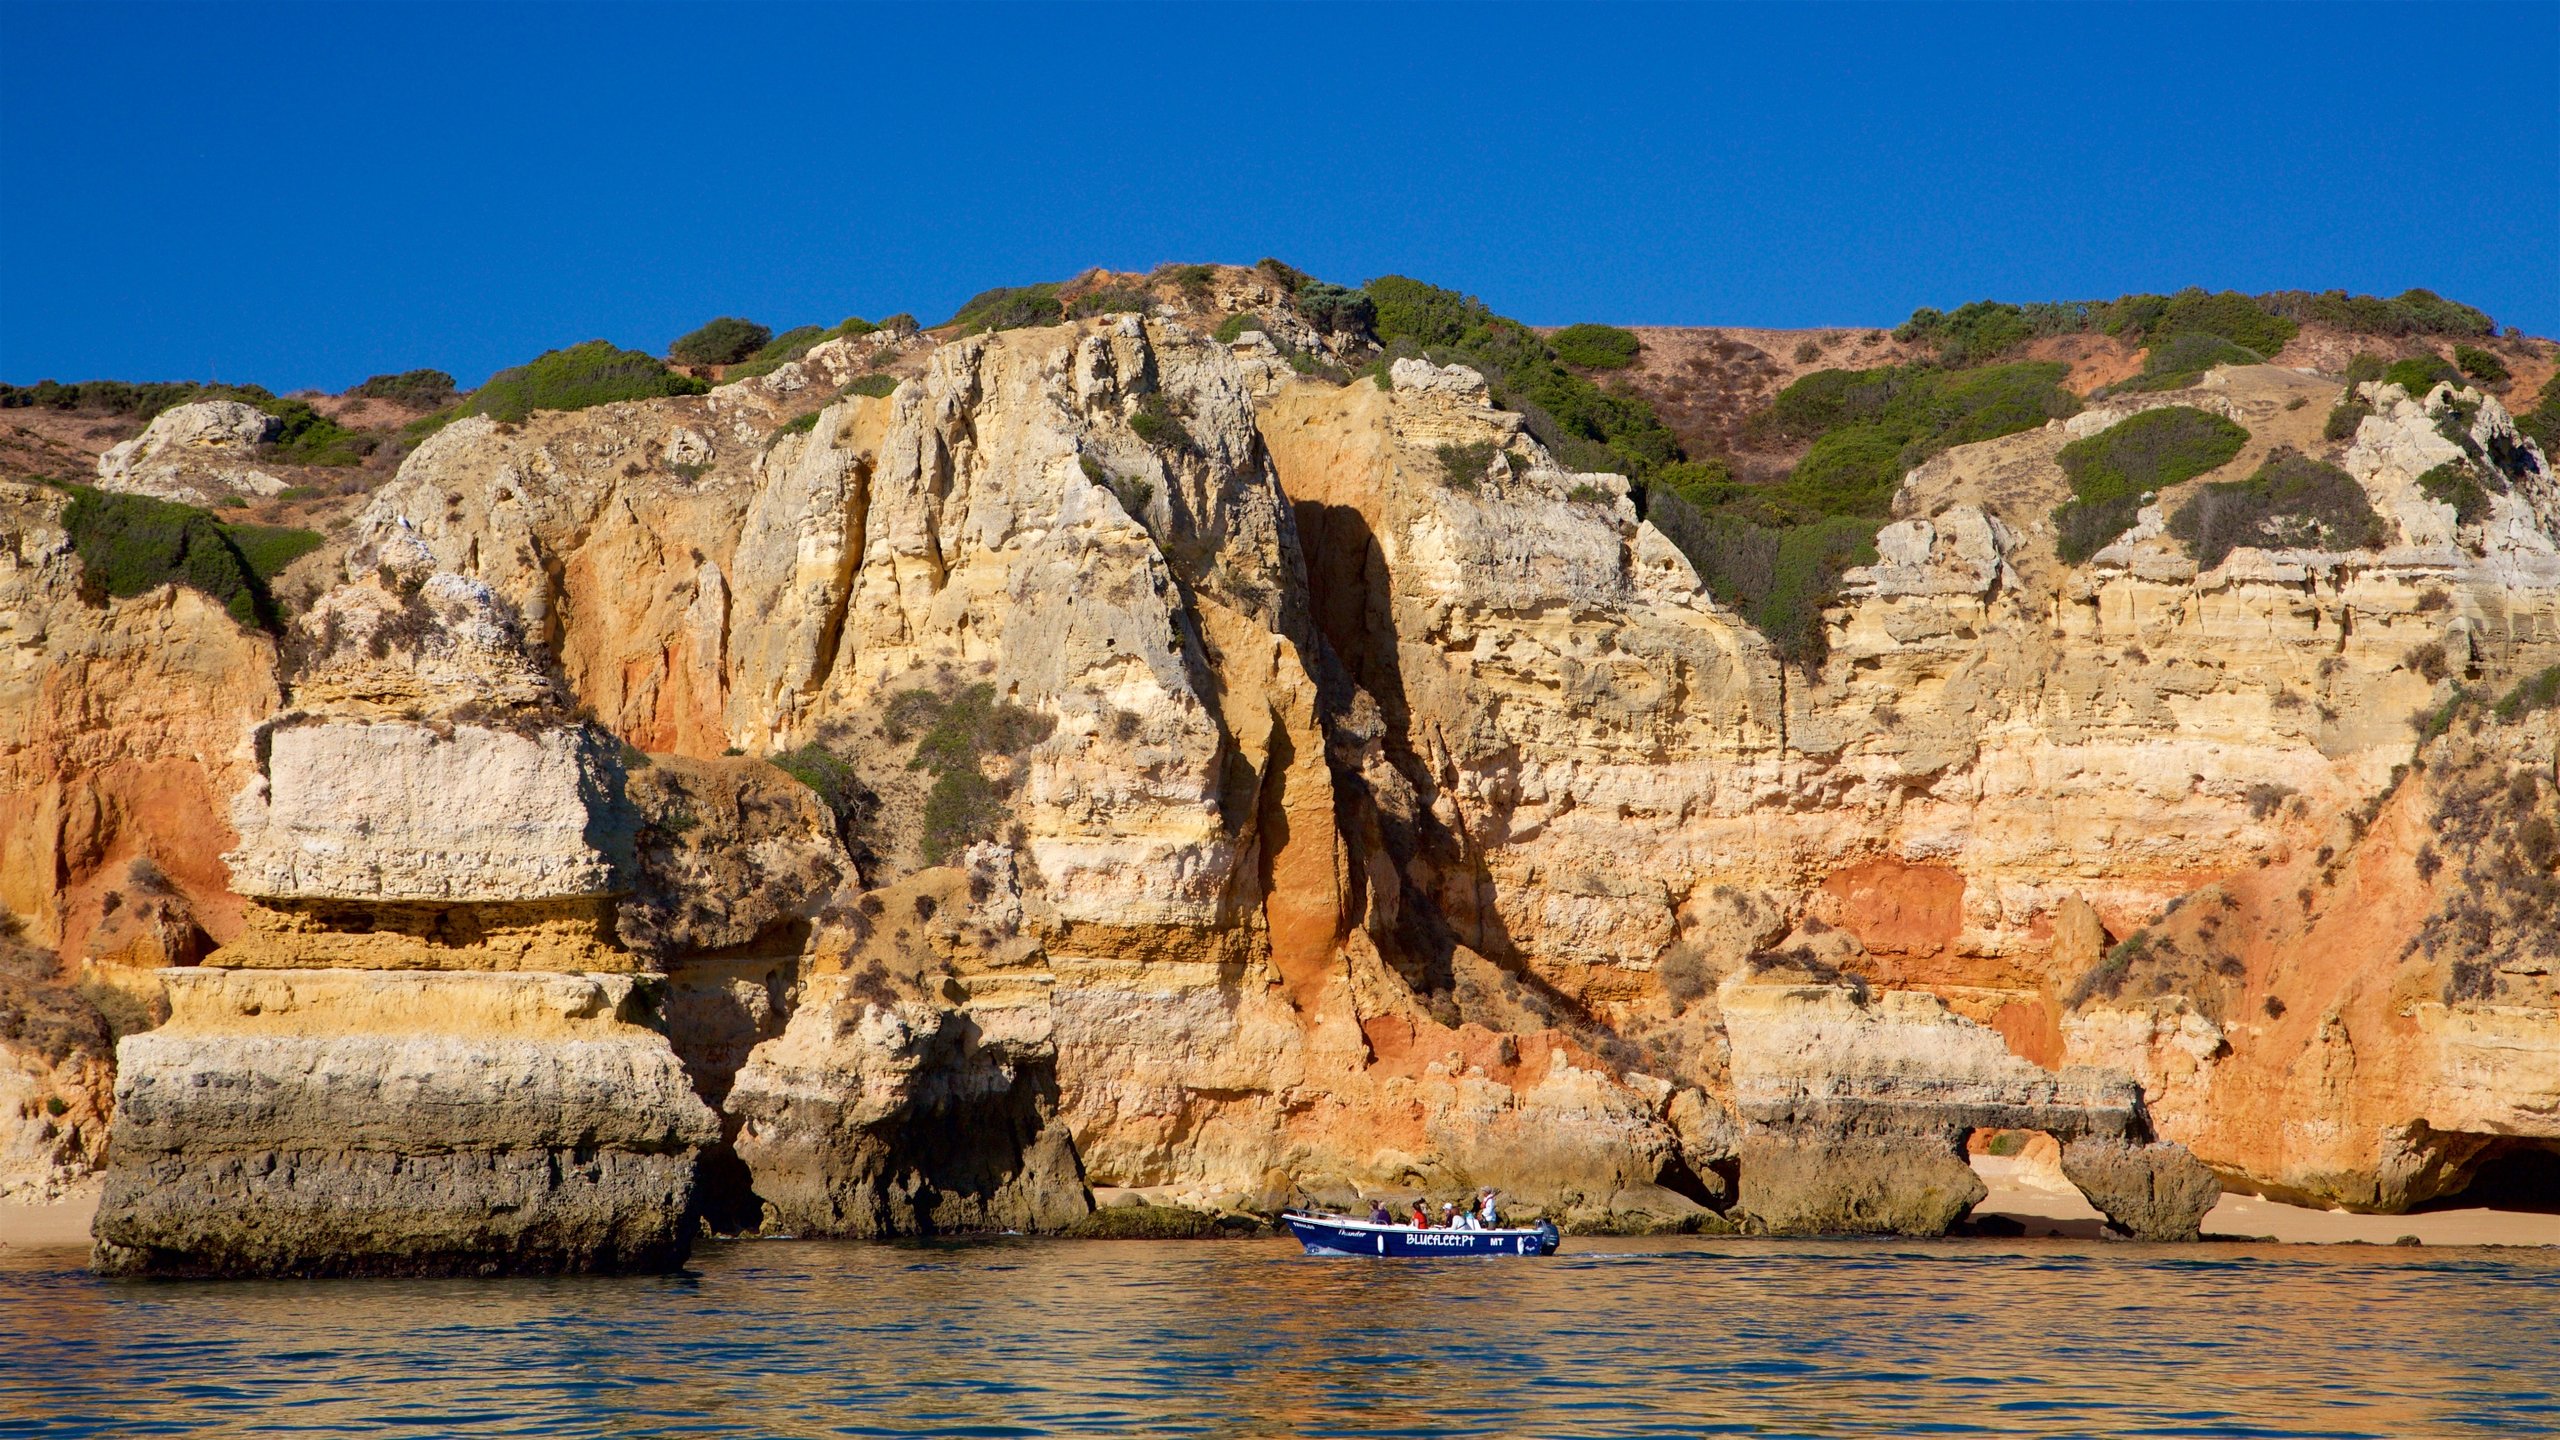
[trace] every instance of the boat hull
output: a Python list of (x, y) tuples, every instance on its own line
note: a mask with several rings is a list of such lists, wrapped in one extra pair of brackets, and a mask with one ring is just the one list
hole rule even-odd
[(1281, 1217), (1309, 1255), (1353, 1257), (1543, 1256), (1555, 1253), (1561, 1237), (1551, 1221), (1529, 1229), (1466, 1230), (1462, 1229), (1424, 1229), (1291, 1213)]

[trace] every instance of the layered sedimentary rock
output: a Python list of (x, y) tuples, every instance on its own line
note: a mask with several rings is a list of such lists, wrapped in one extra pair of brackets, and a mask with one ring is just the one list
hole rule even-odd
[(238, 904), (217, 855), (230, 839), (226, 801), (255, 767), (248, 729), (280, 701), (271, 640), (241, 628), (217, 602), (177, 586), (131, 598), (95, 598), (61, 519), (70, 496), (49, 488), (0, 482), (0, 912), (0, 1089), (0, 1193), (51, 1196), (80, 1181), (102, 1158), (112, 1105), (112, 1038), (117, 1029), (149, 1024), (160, 1001), (155, 967), (190, 962), (238, 925)]
[(1986, 1195), (1964, 1155), (1974, 1130), (2037, 1130), (2064, 1142), (2065, 1172), (2112, 1221), (2145, 1239), (2193, 1239), (2220, 1187), (2183, 1147), (2149, 1141), (2141, 1088), (2128, 1074), (2079, 1066), (2050, 1072), (2016, 1056), (1991, 1029), (1954, 1014), (1938, 998), (1917, 992), (1871, 992), (1859, 985), (1802, 984), (1774, 975), (1735, 976), (1718, 994), (1731, 1040), (1734, 1095), (1744, 1123), (1740, 1150), (1741, 1206), (1753, 1224), (1777, 1233), (1881, 1231), (1940, 1234)]
[(693, 1093), (654, 1015), (650, 983), (630, 975), (394, 974), (360, 970), (234, 971), (210, 967), (169, 973), (170, 1022), (121, 1042), (113, 1155), (97, 1224), (96, 1266), (109, 1274), (476, 1274), (667, 1269), (689, 1248), (697, 1153), (717, 1136), (716, 1119)]
[(111, 1164), (97, 1223), (96, 1265), (113, 1274), (499, 1273), (670, 1268), (692, 1240), (697, 1161), (720, 1127), (691, 1086), (657, 1014), (663, 981), (607, 972), (637, 968), (611, 941), (609, 898), (626, 886), (633, 822), (619, 810), (618, 775), (596, 736), (566, 719), (486, 588), (442, 573), (404, 576), (385, 564), (389, 588), (342, 588), (305, 617), (296, 708), (261, 728), (258, 774), (236, 806), (242, 847), (227, 857), (236, 887), (252, 898), (249, 929), (202, 968), (164, 970), (168, 1023), (120, 1041)]
[[(1092, 1183), (1206, 1208), (1493, 1183), (1573, 1224), (1943, 1230), (1980, 1194), (1962, 1151), (1980, 1129), (2048, 1130), (2075, 1181), (2128, 1234), (2189, 1236), (2219, 1177), (2274, 1193), (2390, 1208), (2438, 1194), (2552, 1135), (2553, 973), (2532, 919), (2550, 881), (2547, 717), (2461, 723), (2421, 748), (2412, 721), (2560, 660), (2560, 494), (2493, 399), (2379, 388), (2352, 443), (2321, 438), (2337, 382), (2254, 366), (1936, 457), (1907, 478), (1873, 564), (1846, 577), (1819, 663), (1789, 665), (1715, 598), (1618, 477), (1568, 471), (1471, 371), (1407, 359), (1346, 385), (1304, 374), (1336, 359), (1269, 281), (1219, 274), (1214, 304), (1279, 317), (1225, 345), (1161, 312), (955, 339), (832, 340), (777, 372), (704, 395), (450, 425), (420, 446), (356, 521), (343, 588), (299, 623), (288, 709), (264, 641), (194, 629), (180, 591), (91, 611), (68, 596), (60, 549), (20, 539), (15, 585), (53, 586), (15, 676), (81, 739), (25, 728), (7, 758), (63, 796), (105, 792), (106, 758), (167, 754), (198, 793), (241, 797), (229, 876), (180, 881), (230, 987), (353, 964), (382, 986), (651, 976), (620, 1007), (631, 1045), (662, 1023), (694, 1096), (720, 1113), (704, 1174), (726, 1224), (854, 1234), (1067, 1224)], [(2160, 495), (2132, 533), (2079, 568), (2054, 557), (2061, 447), (2148, 404), (2206, 407), (2251, 432), (2226, 481), (2286, 445), (2342, 463), (2385, 523), (2378, 549), (2337, 553), (2243, 546), (2202, 574), (2166, 525), (2190, 489)], [(183, 950), (179, 921), (98, 900), (135, 848), (82, 858), (46, 804), (10, 810), (13, 842), (76, 881), (10, 876), (12, 907), (123, 956)], [(116, 674), (142, 666), (225, 723), (187, 728), (104, 685), (64, 692), (89, 657)], [(2419, 477), (2474, 450), (2508, 467), (2483, 508), (2458, 513)], [(2425, 855), (2429, 834), (2476, 810), (2479, 843)], [(874, 365), (904, 381), (885, 398), (836, 390)], [(335, 1000), (297, 1010), (319, 1044)], [(144, 1075), (192, 1073), (144, 1044)]]

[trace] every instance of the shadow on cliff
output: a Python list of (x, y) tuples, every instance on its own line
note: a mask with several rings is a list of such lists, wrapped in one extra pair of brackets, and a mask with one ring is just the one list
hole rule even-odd
[[(1352, 914), (1363, 917), (1390, 963), (1418, 993), (1446, 997), (1457, 985), (1453, 958), (1461, 945), (1498, 960), (1512, 959), (1514, 946), (1490, 903), (1478, 847), (1440, 818), (1432, 802), (1446, 781), (1415, 742), (1413, 713), (1393, 608), (1391, 567), (1366, 517), (1354, 507), (1306, 499), (1293, 505), (1308, 586), (1309, 608), (1322, 644), (1316, 670), (1336, 786), (1338, 831), (1352, 850), (1384, 856), (1386, 867), (1353, 865)], [(1393, 896), (1369, 893), (1390, 874), (1396, 886)]]

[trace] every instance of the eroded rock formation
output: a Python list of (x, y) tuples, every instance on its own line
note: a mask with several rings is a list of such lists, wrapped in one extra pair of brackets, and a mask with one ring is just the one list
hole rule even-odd
[(258, 773), (238, 799), (241, 848), (227, 857), (235, 887), (251, 898), (249, 928), (201, 968), (163, 970), (168, 1022), (120, 1041), (110, 1168), (96, 1227), (96, 1265), (110, 1274), (498, 1273), (668, 1268), (692, 1241), (697, 1160), (719, 1125), (692, 1089), (655, 1011), (664, 989), (610, 942), (609, 898), (628, 882), (630, 828), (618, 811), (618, 778), (598, 736), (568, 719), (487, 588), (447, 573), (403, 574), (385, 563), (389, 588), (342, 587), (306, 617), (297, 706), (260, 727)]
[[(177, 1076), (257, 1073), (235, 1045), (255, 985), (295, 985), (298, 1045), (394, 1033), (348, 996), (590, 988), (638, 1088), (620, 1141), (636, 1176), (691, 1146), (716, 1224), (850, 1235), (1071, 1225), (1100, 1185), (1205, 1209), (1492, 1183), (1576, 1226), (1943, 1232), (1982, 1194), (1964, 1145), (1985, 1128), (2050, 1132), (2074, 1181), (2128, 1234), (2190, 1237), (2219, 1185), (2396, 1209), (2560, 1134), (2550, 957), (2551, 713), (2463, 717), (2430, 739), (2411, 722), (2560, 662), (2560, 490), (2492, 398), (2376, 387), (2351, 444), (2321, 438), (2336, 381), (2254, 366), (1938, 456), (1907, 476), (1872, 566), (1846, 576), (1818, 667), (1791, 667), (1708, 590), (1618, 477), (1567, 471), (1470, 371), (1408, 359), (1344, 385), (1320, 377), (1327, 342), (1260, 279), (1220, 272), (1209, 303), (1282, 316), (1225, 344), (1163, 313), (975, 336), (836, 339), (771, 374), (704, 395), (446, 426), (357, 517), (341, 587), (303, 616), (285, 654), (189, 611), (186, 591), (89, 607), (36, 494), (11, 495), (24, 643), (0, 675), (75, 742), (13, 715), (6, 763), (54, 799), (11, 802), (9, 901), (47, 940), (141, 955), (175, 920), (105, 921), (98, 890), (135, 854), (158, 854), (216, 951), (128, 1062), (136, 1157), (211, 1195), (279, 1114), (194, 1157), (158, 1105)], [(2157, 403), (2205, 407), (2250, 431), (2228, 480), (2285, 446), (2337, 458), (2389, 532), (2369, 551), (2239, 547), (2203, 573), (2167, 527), (2182, 490), (2083, 567), (2054, 556), (2061, 446)], [(75, 845), (60, 815), (161, 756), (164, 789), (222, 799), (239, 832), (222, 875), (179, 874), (166, 806)], [(662, 1191), (565, 1167), (521, 1254), (636, 1257), (574, 1218), (626, 1210), (656, 1236)], [(2509, 478), (2469, 511), (2434, 497), (2421, 477), (2476, 451)], [(360, 1164), (329, 1151), (284, 1194), (372, 1204)], [(2478, 832), (2468, 858), (2426, 846), (2454, 813)], [(593, 1071), (576, 1070), (536, 1110), (571, 1117)], [(837, 389), (874, 366), (903, 379), (886, 397)], [(158, 700), (82, 677), (162, 676)], [(121, 1167), (118, 1214), (156, 1212)], [(194, 1237), (192, 1254), (251, 1256), (245, 1241)], [(514, 1066), (570, 1042), (526, 1030)]]

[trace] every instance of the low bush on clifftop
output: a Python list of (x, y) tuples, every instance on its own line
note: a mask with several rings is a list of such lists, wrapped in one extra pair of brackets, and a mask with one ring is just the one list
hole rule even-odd
[(1687, 555), (1712, 593), (1747, 616), (1783, 659), (1806, 666), (1820, 662), (1824, 647), (1822, 616), (1844, 571), (1875, 560), (1874, 539), (1905, 473), (1948, 447), (2028, 430), (2076, 412), (2079, 402), (2059, 385), (2067, 369), (2059, 363), (2028, 362), (1953, 372), (1926, 365), (1818, 371), (1798, 379), (1776, 397), (1768, 423), (1788, 438), (1812, 440), (1811, 448), (1784, 482), (1761, 488), (1740, 486), (1711, 461), (1665, 466), (1647, 492), (1647, 517)]
[(2059, 555), (2067, 563), (2080, 564), (2134, 524), (2145, 496), (2217, 468), (2234, 458), (2248, 439), (2246, 430), (2224, 418), (2192, 407), (2170, 406), (2141, 412), (2102, 431), (2064, 446), (2057, 459), (2073, 484), (2074, 497), (2055, 510)]
[(2510, 372), (2500, 357), (2489, 351), (2466, 345), (2457, 345), (2454, 349), (2454, 361), (2463, 374), (2490, 384), (2501, 384), (2510, 378)]
[(145, 423), (167, 409), (199, 399), (216, 398), (234, 392), (195, 382), (132, 382), (101, 380), (67, 383), (47, 379), (32, 385), (0, 384), (0, 408), (43, 408), (100, 412), (130, 416)]
[(2116, 392), (2158, 392), (2193, 387), (2209, 369), (2219, 366), (2263, 364), (2266, 355), (2219, 336), (2205, 333), (2187, 333), (2167, 337), (2149, 350), (2141, 373), (2110, 388)]
[(769, 328), (739, 317), (719, 317), (677, 339), (669, 347), (669, 357), (677, 363), (703, 366), (732, 364), (747, 358), (774, 338)]
[(1064, 319), (1057, 285), (1051, 282), (1019, 287), (1001, 287), (981, 292), (963, 304), (948, 323), (964, 334), (1058, 324)]
[(415, 369), (401, 373), (374, 375), (346, 392), (349, 397), (378, 399), (415, 409), (433, 411), (451, 403), (458, 391), (453, 375), (434, 369)]
[[(1495, 314), (1475, 298), (1399, 275), (1373, 279), (1363, 288), (1377, 339), (1391, 355), (1421, 356), (1443, 364), (1464, 364), (1484, 374), (1496, 404), (1523, 416), (1528, 428), (1564, 464), (1576, 470), (1616, 472), (1644, 482), (1659, 468), (1682, 459), (1678, 441), (1643, 399), (1605, 389), (1566, 368), (1549, 342), (1521, 323)], [(1307, 286), (1295, 297), (1302, 314), (1308, 309)]]
[(2439, 383), (2462, 384), (2462, 377), (2454, 367), (2439, 356), (2430, 353), (2396, 361), (2386, 368), (2382, 377), (2386, 382), (2398, 385), (2414, 399), (2422, 399)]
[(1633, 333), (1617, 327), (1600, 324), (1584, 323), (1565, 327), (1548, 337), (1548, 342), (1558, 359), (1564, 364), (1585, 369), (1618, 369), (1632, 365), (1642, 347)]
[(259, 526), (225, 527), (202, 509), (146, 497), (71, 486), (73, 500), (61, 517), (83, 569), (84, 584), (101, 597), (136, 597), (168, 583), (186, 585), (213, 599), (242, 625), (272, 626), (275, 618), (264, 583), (293, 560), (322, 544), (322, 537), (309, 531)]
[(707, 392), (706, 383), (678, 374), (652, 356), (597, 340), (545, 353), (527, 364), (498, 372), (458, 409), (433, 418), (439, 421), (482, 413), (502, 422), (520, 422), (536, 411), (571, 411), (614, 402)]
[(2386, 530), (2362, 486), (2342, 469), (2311, 459), (2288, 447), (2278, 449), (2246, 480), (2205, 485), (2169, 519), (2168, 531), (2182, 541), (2201, 569), (2218, 567), (2233, 549), (2248, 546), (2344, 551), (2379, 547)]

